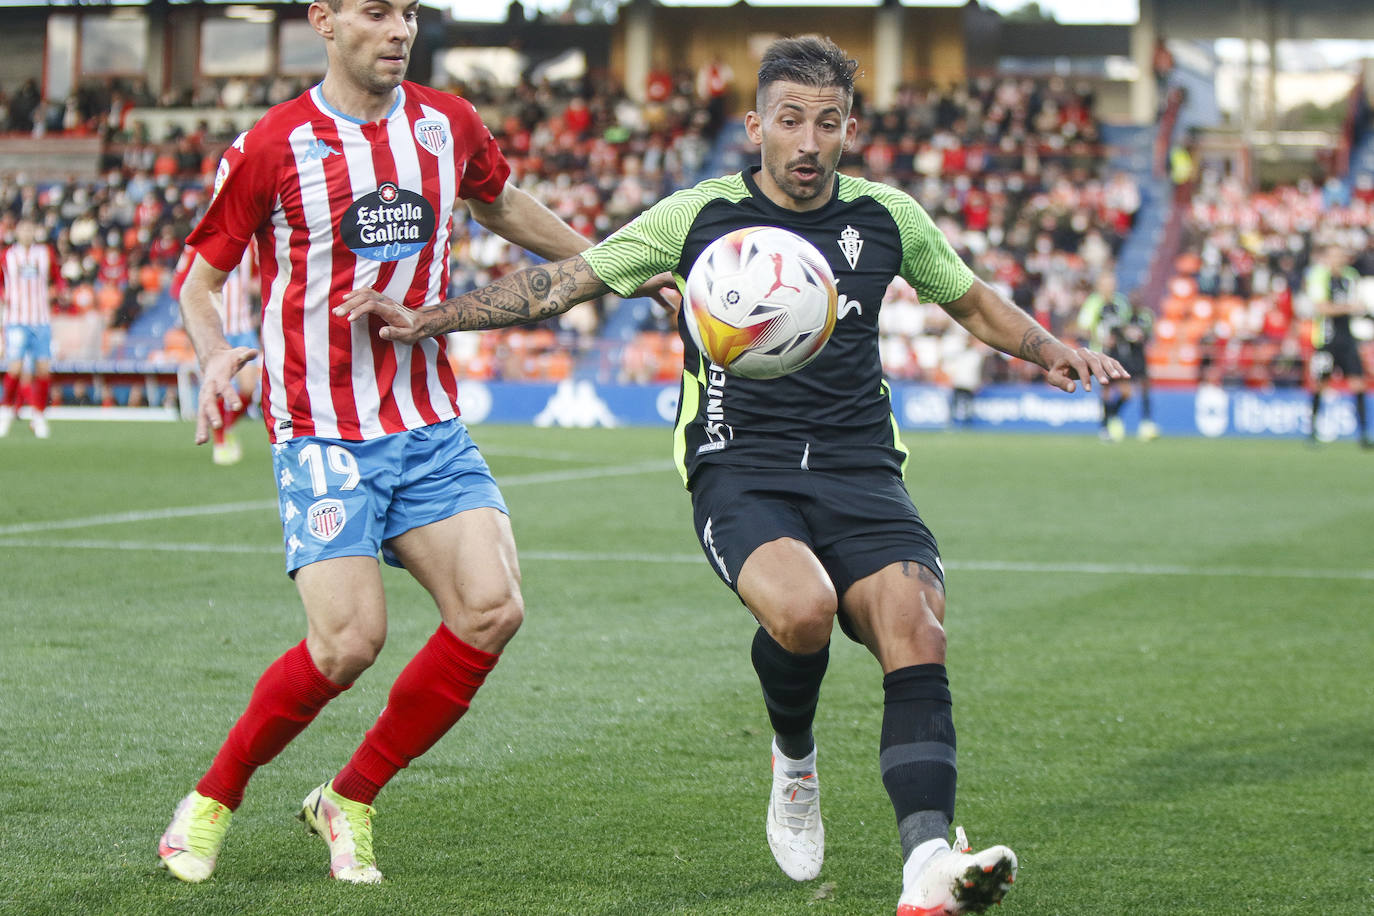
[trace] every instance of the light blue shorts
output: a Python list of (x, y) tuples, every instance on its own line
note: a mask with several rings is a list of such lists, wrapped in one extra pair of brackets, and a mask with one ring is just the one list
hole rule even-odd
[(260, 343), (257, 333), (253, 331), (248, 331), (235, 334), (226, 335), (226, 341), (232, 347), (245, 347), (255, 349), (260, 349)]
[(46, 361), (51, 360), (51, 347), (52, 333), (50, 325), (15, 325), (5, 328), (5, 349), (4, 362), (8, 364), (25, 360)]
[(347, 556), (376, 556), (379, 550), (389, 565), (402, 566), (386, 545), (391, 538), (471, 509), (490, 507), (508, 514), (507, 507), (486, 463), (461, 420), (453, 419), (425, 427), (363, 441), (304, 436), (273, 445), (273, 466), (278, 485), (288, 575), (306, 565), (326, 559)]

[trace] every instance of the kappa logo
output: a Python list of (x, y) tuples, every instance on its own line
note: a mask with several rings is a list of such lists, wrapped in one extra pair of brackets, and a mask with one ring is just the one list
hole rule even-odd
[(837, 243), (841, 249), (851, 269), (857, 269), (857, 263), (864, 244), (859, 232), (851, 226), (847, 225), (841, 233)]
[(569, 428), (614, 427), (619, 424), (614, 414), (597, 392), (594, 385), (588, 380), (564, 380), (558, 384), (554, 394), (533, 421), (534, 426), (543, 428), (556, 426)]
[(294, 502), (288, 501), (282, 513), (283, 521), (288, 523), (295, 519), (300, 514)]
[(306, 514), (308, 532), (319, 541), (328, 542), (334, 539), (343, 528), (346, 522), (346, 512), (343, 504), (339, 499), (328, 498), (319, 500), (312, 504)]
[(414, 134), (417, 142), (425, 149), (437, 157), (449, 146), (449, 130), (443, 121), (431, 118), (425, 118), (416, 122), (414, 126)]
[(306, 145), (299, 158), (299, 162), (308, 162), (317, 160), (322, 161), (332, 155), (342, 155), (341, 151), (336, 149), (323, 140), (316, 138)]

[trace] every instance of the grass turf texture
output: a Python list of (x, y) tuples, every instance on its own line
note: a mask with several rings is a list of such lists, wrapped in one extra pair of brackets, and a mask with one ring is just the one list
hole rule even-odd
[[(245, 429), (246, 461), (216, 469), (183, 424), (61, 423), (44, 443), (19, 428), (0, 444), (0, 774), (0, 912), (213, 913), (705, 914), (892, 913), (901, 881), (894, 822), (875, 766), (882, 699), (876, 663), (837, 634), (817, 724), (829, 851), (819, 880), (795, 885), (773, 865), (764, 838), (769, 733), (747, 651), (753, 622), (698, 554), (687, 499), (669, 466), (667, 430), (572, 431), (480, 426), (474, 430), (509, 498), (522, 557), (528, 620), (463, 723), (382, 793), (377, 822), (381, 888), (342, 887), (325, 879), (325, 848), (292, 817), (301, 798), (343, 763), (381, 707), (393, 676), (437, 625), (428, 597), (402, 573), (388, 569), (391, 638), (377, 665), (252, 783), (211, 883), (185, 887), (154, 868), (157, 837), (244, 705), (256, 675), (304, 632), (297, 597), (283, 570), (269, 459), (260, 429)], [(1108, 447), (1090, 438), (912, 434), (909, 482), (949, 564), (949, 652), (962, 771), (957, 815), (976, 847), (1004, 841), (1021, 855), (1022, 872), (1002, 914), (1360, 913), (1374, 911), (1374, 840), (1369, 830), (1374, 584), (1374, 456), (1346, 444), (1314, 450), (1294, 441), (1165, 440)], [(175, 517), (162, 509), (238, 504)]]

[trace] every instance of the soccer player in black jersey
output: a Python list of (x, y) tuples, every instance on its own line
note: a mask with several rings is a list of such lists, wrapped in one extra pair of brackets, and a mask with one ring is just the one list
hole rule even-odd
[(1093, 292), (1085, 298), (1078, 316), (1078, 328), (1087, 335), (1091, 345), (1118, 360), (1132, 377), (1128, 380), (1121, 380), (1102, 387), (1103, 410), (1101, 432), (1104, 439), (1119, 441), (1126, 435), (1120, 413), (1133, 394), (1135, 382), (1139, 384), (1141, 397), (1141, 418), (1138, 428), (1138, 438), (1148, 441), (1158, 437), (1158, 429), (1152, 418), (1152, 414), (1146, 350), (1153, 328), (1154, 315), (1151, 310), (1117, 291), (1115, 274), (1108, 269), (1097, 278)]
[(625, 228), (575, 258), (523, 270), (439, 306), (410, 311), (369, 289), (354, 291), (335, 311), (354, 320), (373, 313), (388, 323), (378, 333), (387, 340), (411, 341), (453, 330), (492, 328), (542, 320), (611, 290), (625, 296), (663, 270), (673, 272), (680, 289), (694, 261), (711, 241), (734, 228), (776, 225), (802, 235), (826, 255), (839, 283), (839, 317), (832, 338), (812, 364), (773, 381), (736, 378), (704, 360), (679, 322), (685, 358), (675, 442), (676, 462), (692, 495), (697, 534), (710, 563), (760, 622), (751, 651), (773, 729), (773, 784), (766, 822), (769, 845), (782, 870), (797, 881), (814, 878), (821, 868), (825, 836), (820, 816), (812, 726), (834, 623), (873, 652), (883, 671), (884, 715), (880, 740), (880, 776), (895, 808), (905, 864), (898, 916), (980, 911), (1002, 898), (1016, 871), (1016, 857), (1005, 845), (971, 853), (959, 829), (955, 849), (948, 843), (956, 793), (955, 736), (945, 661), (943, 570), (934, 537), (922, 522), (902, 481), (905, 460), (879, 358), (877, 315), (887, 284), (899, 274), (982, 341), (1045, 368), (1050, 383), (1066, 391), (1127, 376), (1119, 362), (1098, 352), (1066, 346), (972, 275), (915, 200), (895, 188), (835, 173), (841, 155), (858, 133), (850, 113), (856, 64), (828, 39), (805, 37), (773, 42), (760, 64), (756, 108), (745, 117), (749, 138), (761, 148), (763, 167), (699, 184), (662, 200)]
[(1317, 423), (1323, 400), (1335, 372), (1340, 371), (1355, 400), (1357, 426), (1360, 443), (1365, 448), (1374, 448), (1367, 425), (1365, 368), (1359, 350), (1359, 344), (1351, 331), (1351, 318), (1366, 311), (1355, 298), (1355, 287), (1361, 275), (1351, 266), (1349, 254), (1337, 245), (1325, 248), (1304, 276), (1305, 293), (1313, 305), (1312, 341), (1314, 348), (1311, 364), (1313, 391), (1311, 406), (1311, 439), (1317, 440)]

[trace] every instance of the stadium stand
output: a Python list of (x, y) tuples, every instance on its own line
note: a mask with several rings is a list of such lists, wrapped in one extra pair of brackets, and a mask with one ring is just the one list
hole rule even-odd
[[(843, 167), (903, 187), (919, 199), (974, 268), (1057, 333), (1068, 333), (1081, 296), (1098, 270), (1111, 269), (1142, 204), (1139, 157), (1108, 160), (1089, 90), (1062, 82), (982, 77), (952, 90), (903, 86), (892, 112), (860, 112), (863, 135)], [(208, 178), (233, 126), (218, 104), (267, 102), (294, 87), (264, 81), (253, 85), (215, 84), (190, 99), (160, 99), (181, 118), (185, 101), (204, 102), (193, 120), (154, 141), (144, 119), (158, 108), (126, 85), (92, 92), (71, 132), (103, 131), (106, 141), (102, 178), (40, 186), (0, 179), (0, 213), (38, 215), (59, 252), (66, 289), (57, 323), (56, 361), (80, 365), (128, 360), (167, 368), (194, 359), (167, 290), (174, 255), (207, 198)], [(662, 196), (707, 174), (739, 169), (755, 155), (734, 126), (710, 138), (706, 111), (685, 71), (662, 97), (640, 106), (610, 82), (521, 84), (505, 90), (455, 86), (479, 106), (510, 158), (516, 180), (590, 238), (603, 238)], [(561, 380), (576, 374), (612, 381), (666, 381), (677, 377), (681, 347), (667, 320), (646, 301), (622, 303), (608, 296), (533, 330), (454, 336), (452, 354), (462, 374), (472, 378)], [(885, 354), (896, 378), (943, 381), (954, 345), (941, 339), (949, 323), (898, 286), (884, 306)], [(470, 223), (456, 228), (451, 292), (466, 291), (527, 263), (528, 255)], [(87, 397), (69, 385), (62, 397)]]
[[(1278, 252), (1285, 226), (1271, 222), (1321, 205), (1351, 229), (1367, 218), (1374, 187), (1374, 142), (1361, 92), (1348, 117), (1350, 176), (1330, 187), (1301, 186), (1243, 199), (1237, 183), (1204, 176), (1195, 203), (1173, 197), (1167, 155), (1187, 127), (1203, 126), (1216, 108), (1201, 74), (1180, 65), (1157, 126), (1125, 127), (1100, 123), (1091, 87), (1062, 80), (982, 75), (956, 87), (901, 86), (891, 111), (859, 110), (861, 136), (841, 168), (900, 186), (917, 198), (976, 271), (1056, 334), (1072, 338), (1078, 306), (1100, 271), (1114, 270), (1121, 290), (1138, 292), (1161, 315), (1150, 367), (1159, 381), (1191, 383), (1205, 377), (1252, 385), (1300, 383), (1305, 325), (1287, 290), (1310, 250)], [(210, 80), (178, 96), (153, 100), (138, 84), (109, 81), (84, 87), (64, 109), (61, 123), (22, 90), (0, 96), (7, 128), (32, 131), (45, 117), (54, 133), (99, 139), (103, 152), (97, 177), (56, 182), (22, 182), (0, 169), (0, 229), (6, 233), (20, 214), (37, 216), (60, 254), (64, 286), (54, 333), (58, 367), (153, 366), (164, 374), (194, 360), (167, 288), (176, 252), (207, 199), (208, 176), (242, 120), (301, 89), (302, 80)], [(450, 86), (472, 100), (497, 135), (519, 182), (591, 239), (603, 238), (665, 194), (706, 176), (740, 169), (757, 156), (735, 118), (713, 137), (706, 108), (685, 70), (665, 80), (662, 95), (638, 104), (609, 80)], [(450, 348), (460, 373), (469, 378), (561, 380), (575, 376), (615, 382), (671, 381), (679, 371), (680, 345), (668, 319), (646, 300), (623, 302), (608, 296), (535, 329), (455, 336)], [(890, 290), (883, 309), (884, 358), (893, 378), (946, 384), (972, 360), (965, 334), (899, 282)], [(451, 292), (461, 293), (526, 264), (529, 256), (470, 223), (456, 227)], [(982, 380), (1010, 380), (1030, 371), (1007, 360), (984, 359)], [(109, 400), (113, 395), (70, 385), (58, 389), (63, 398)], [(1366, 235), (1341, 239), (1368, 252)], [(1341, 187), (1348, 205), (1329, 209)]]
[[(1204, 170), (1188, 211), (1183, 249), (1175, 262), (1150, 358), (1153, 374), (1158, 380), (1190, 383), (1201, 381), (1245, 387), (1295, 386), (1303, 383), (1303, 366), (1311, 354), (1311, 310), (1302, 293), (1302, 278), (1316, 250), (1334, 243), (1356, 254), (1355, 267), (1363, 275), (1361, 297), (1374, 305), (1374, 238), (1368, 229), (1374, 216), (1374, 188), (1362, 188), (1346, 198), (1339, 180), (1324, 184), (1308, 181), (1259, 193), (1248, 191), (1238, 179)], [(1374, 354), (1369, 341), (1365, 341), (1366, 361)]]

